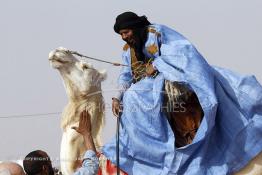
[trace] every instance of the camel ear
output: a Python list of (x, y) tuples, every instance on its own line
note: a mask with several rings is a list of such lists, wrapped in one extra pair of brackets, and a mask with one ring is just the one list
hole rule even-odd
[(99, 78), (102, 80), (100, 81), (104, 81), (107, 77), (107, 73), (106, 70), (102, 70), (100, 71), (99, 72)]

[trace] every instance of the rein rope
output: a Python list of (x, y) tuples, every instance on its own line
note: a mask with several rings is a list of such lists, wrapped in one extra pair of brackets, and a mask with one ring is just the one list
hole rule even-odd
[(86, 56), (75, 51), (72, 51), (68, 50), (68, 52), (74, 55), (76, 55), (80, 57), (82, 57), (93, 60), (106, 63), (111, 64), (115, 66), (124, 66), (128, 67), (129, 66), (124, 64), (112, 62), (100, 59), (99, 59), (92, 57)]

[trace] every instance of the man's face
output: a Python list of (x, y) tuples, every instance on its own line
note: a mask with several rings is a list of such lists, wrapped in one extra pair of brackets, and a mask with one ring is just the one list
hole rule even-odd
[(136, 42), (136, 40), (134, 36), (133, 30), (129, 29), (123, 29), (119, 31), (119, 33), (124, 41), (131, 46), (134, 46)]

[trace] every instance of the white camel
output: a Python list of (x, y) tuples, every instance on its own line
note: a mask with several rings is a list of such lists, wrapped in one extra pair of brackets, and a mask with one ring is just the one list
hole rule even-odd
[(69, 100), (62, 114), (61, 125), (63, 132), (61, 144), (60, 157), (60, 162), (61, 170), (64, 175), (71, 175), (77, 168), (81, 162), (81, 158), (85, 151), (84, 141), (81, 135), (71, 128), (73, 126), (77, 126), (79, 121), (80, 113), (85, 109), (87, 109), (91, 116), (92, 129), (92, 133), (94, 140), (96, 148), (100, 148), (102, 145), (101, 136), (101, 132), (104, 122), (104, 102), (103, 97), (101, 91), (101, 83), (106, 77), (105, 71), (99, 71), (93, 68), (92, 65), (84, 61), (81, 61), (76, 58), (65, 48), (59, 47), (59, 48), (49, 53), (49, 60), (52, 67), (58, 70), (62, 77), (67, 95)]

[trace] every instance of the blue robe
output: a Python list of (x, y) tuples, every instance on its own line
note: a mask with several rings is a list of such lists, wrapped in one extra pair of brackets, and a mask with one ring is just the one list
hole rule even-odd
[[(254, 76), (243, 76), (226, 69), (215, 67), (208, 64), (203, 57), (187, 39), (172, 29), (162, 25), (153, 24), (150, 27), (147, 40), (143, 51), (146, 57), (154, 59), (153, 64), (160, 73), (154, 78), (148, 77), (143, 79), (136, 83), (132, 83), (132, 73), (130, 67), (124, 67), (121, 72), (119, 78), (119, 84), (124, 87), (129, 87), (125, 92), (122, 99), (123, 105), (123, 113), (121, 117), (120, 144), (120, 167), (130, 175), (160, 175), (172, 174), (185, 175), (198, 175), (229, 174), (240, 169), (262, 150), (262, 88)], [(164, 84), (164, 80), (176, 81), (184, 83), (191, 87), (197, 95), (204, 112), (204, 116), (196, 135), (192, 143), (183, 147), (177, 148), (174, 145), (175, 140), (174, 135), (165, 115), (161, 110), (161, 105), (163, 101), (163, 97), (161, 94)], [(115, 138), (103, 147), (103, 152), (112, 162), (116, 163), (115, 150)], [(126, 48), (123, 53), (123, 60), (124, 64), (131, 65), (130, 58), (130, 48)]]

